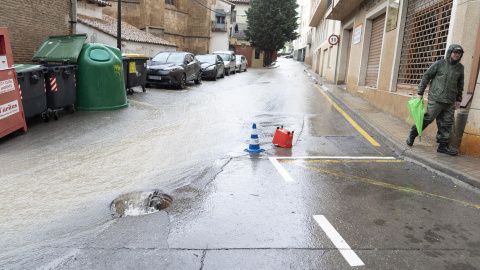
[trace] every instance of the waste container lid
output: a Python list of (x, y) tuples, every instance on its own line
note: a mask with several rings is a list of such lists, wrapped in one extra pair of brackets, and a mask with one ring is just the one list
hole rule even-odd
[(42, 70), (45, 68), (43, 65), (25, 64), (18, 64), (16, 65), (15, 66), (15, 71), (18, 73), (27, 72), (31, 72), (35, 71)]
[(87, 38), (87, 34), (77, 34), (75, 35), (51, 36), (46, 38), (46, 39), (35, 54), (32, 59), (32, 61), (41, 62), (65, 62), (76, 63), (79, 55), (82, 49), (84, 43)]
[(122, 54), (122, 56), (131, 57), (148, 57), (147, 55), (137, 54)]

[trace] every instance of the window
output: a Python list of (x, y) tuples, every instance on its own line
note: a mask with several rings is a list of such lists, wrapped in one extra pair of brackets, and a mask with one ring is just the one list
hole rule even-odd
[(168, 4), (176, 6), (177, 5), (177, 1), (179, 0), (165, 0), (165, 3)]
[(436, 61), (443, 58), (445, 53), (453, 0), (410, 0), (408, 3), (407, 15), (398, 75), (397, 84), (397, 90), (406, 90), (409, 92), (416, 89), (422, 78), (426, 70)]
[(258, 49), (255, 49), (255, 59), (260, 59), (260, 51), (261, 53), (260, 49), (256, 48)]
[(216, 21), (215, 28), (218, 29), (226, 31), (226, 22), (225, 17), (226, 19), (226, 15), (225, 11), (220, 10), (216, 10)]

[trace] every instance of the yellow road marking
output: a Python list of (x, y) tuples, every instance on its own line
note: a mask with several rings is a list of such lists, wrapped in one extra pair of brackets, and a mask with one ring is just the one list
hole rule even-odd
[(326, 98), (352, 125), (356, 128), (358, 132), (362, 134), (372, 145), (376, 146), (380, 146), (380, 144), (375, 140), (357, 124), (354, 120), (341, 109), (317, 84), (315, 84), (316, 87)]
[(300, 166), (311, 169), (321, 172), (333, 175), (351, 179), (356, 180), (374, 185), (392, 189), (406, 192), (425, 197), (435, 199), (452, 203), (463, 206), (480, 210), (480, 205), (473, 204), (466, 202), (453, 199), (439, 195), (434, 194), (421, 191), (406, 187), (399, 186), (378, 181), (366, 178), (348, 174), (320, 168), (294, 163), (295, 165)]

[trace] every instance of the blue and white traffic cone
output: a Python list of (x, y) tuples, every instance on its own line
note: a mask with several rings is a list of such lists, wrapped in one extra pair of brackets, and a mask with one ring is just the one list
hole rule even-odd
[(252, 153), (258, 153), (266, 150), (260, 148), (259, 143), (259, 141), (256, 129), (256, 124), (254, 123), (252, 128), (252, 132), (250, 142), (249, 148), (244, 150), (245, 151)]

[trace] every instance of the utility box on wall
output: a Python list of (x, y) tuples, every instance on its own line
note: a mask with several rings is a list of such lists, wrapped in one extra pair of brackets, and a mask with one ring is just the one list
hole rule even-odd
[(27, 130), (23, 108), (13, 61), (13, 57), (10, 44), (7, 28), (0, 28), (0, 138), (18, 130), (26, 131)]

